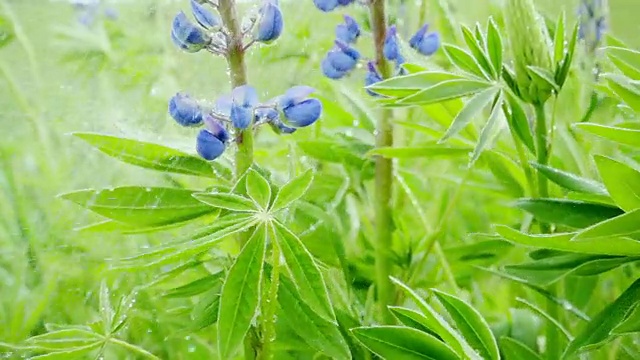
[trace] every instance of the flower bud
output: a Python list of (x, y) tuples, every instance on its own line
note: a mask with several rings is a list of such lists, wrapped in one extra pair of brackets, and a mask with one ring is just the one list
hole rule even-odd
[(606, 0), (581, 0), (579, 11), (580, 22), (579, 25), (579, 38), (585, 41), (586, 46), (589, 53), (594, 53), (602, 41), (602, 38), (607, 27), (606, 22), (608, 8)]
[(264, 5), (259, 9), (260, 17), (257, 28), (257, 33), (254, 40), (265, 43), (269, 43), (280, 37), (284, 26), (282, 13), (278, 5), (277, 0), (265, 0)]
[(355, 43), (361, 33), (360, 27), (359, 26), (355, 19), (345, 14), (344, 18), (345, 22), (337, 26), (335, 31), (337, 39), (346, 43)]
[(169, 102), (168, 112), (176, 122), (183, 126), (188, 127), (198, 126), (202, 124), (203, 120), (203, 116), (201, 108), (195, 99), (191, 98), (188, 94), (182, 93), (178, 93), (172, 97)]
[(360, 58), (360, 55), (358, 51), (342, 41), (337, 40), (335, 41), (336, 47), (327, 53), (321, 64), (321, 67), (324, 75), (332, 79), (339, 79), (345, 76), (356, 67), (357, 63)]
[(225, 148), (225, 144), (212, 133), (206, 129), (201, 129), (197, 136), (196, 143), (196, 150), (199, 155), (203, 158), (210, 161), (214, 160), (220, 156), (224, 152)]
[(338, 1), (339, 0), (313, 0), (314, 3), (316, 7), (320, 10), (325, 12), (329, 12), (333, 10), (340, 5)]
[(532, 0), (507, 0), (505, 10), (506, 26), (510, 44), (513, 53), (517, 85), (522, 99), (529, 103), (540, 104), (545, 102), (551, 94), (552, 89), (548, 84), (537, 81), (530, 75), (528, 67), (532, 66), (548, 70), (553, 73), (550, 49), (550, 41), (544, 24), (537, 13)]
[(191, 9), (194, 16), (197, 22), (203, 27), (207, 29), (212, 29), (216, 27), (220, 26), (221, 22), (220, 18), (208, 9), (203, 5), (199, 3), (195, 0), (191, 0)]
[(383, 50), (384, 55), (387, 60), (393, 61), (397, 59), (400, 55), (400, 53), (397, 35), (397, 30), (395, 24), (394, 26), (389, 27), (387, 31), (384, 43)]
[(409, 44), (413, 49), (426, 56), (431, 56), (439, 49), (440, 45), (440, 35), (436, 32), (428, 33), (428, 24), (424, 24), (410, 39)]
[(188, 52), (197, 52), (206, 46), (210, 40), (207, 34), (201, 29), (193, 24), (186, 16), (183, 12), (179, 12), (175, 17), (173, 21), (172, 28), (171, 37), (174, 43), (180, 48)]
[(318, 120), (322, 112), (322, 103), (317, 99), (307, 97), (316, 90), (307, 86), (294, 86), (287, 91), (279, 100), (278, 106), (284, 115), (285, 119), (295, 127), (306, 127)]

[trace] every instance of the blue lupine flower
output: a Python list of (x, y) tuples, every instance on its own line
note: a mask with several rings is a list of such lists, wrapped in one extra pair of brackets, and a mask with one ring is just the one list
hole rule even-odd
[(260, 9), (260, 19), (257, 28), (257, 33), (254, 40), (261, 42), (268, 43), (273, 41), (280, 37), (284, 25), (282, 13), (278, 5), (277, 0), (265, 0), (265, 4)]
[(210, 161), (214, 160), (220, 156), (224, 152), (225, 148), (225, 143), (218, 138), (211, 132), (207, 129), (201, 129), (197, 136), (196, 143), (196, 150), (199, 155), (203, 158)]
[(346, 43), (355, 43), (361, 33), (360, 28), (358, 24), (355, 19), (345, 14), (344, 18), (345, 22), (337, 26), (335, 31), (337, 39), (342, 41)]
[(340, 5), (338, 1), (339, 0), (313, 0), (314, 3), (317, 8), (322, 11), (327, 12), (334, 10), (334, 9)]
[(349, 72), (355, 68), (360, 57), (360, 55), (358, 51), (347, 44), (339, 40), (335, 40), (336, 47), (329, 52), (327, 54), (321, 65), (322, 70), (324, 75), (333, 79), (338, 79), (346, 76)]
[[(383, 80), (381, 75), (378, 71), (373, 61), (371, 61), (367, 63), (367, 73), (365, 77), (365, 86), (367, 87), (374, 84), (382, 81)], [(367, 93), (372, 96), (379, 97), (380, 95), (374, 92), (369, 89), (365, 89)]]
[(338, 0), (338, 4), (341, 6), (346, 6), (351, 4), (352, 3), (356, 1), (354, 0)]
[(426, 24), (418, 30), (415, 35), (412, 36), (409, 42), (409, 45), (420, 53), (424, 55), (429, 56), (435, 53), (439, 49), (440, 45), (440, 38), (438, 33), (434, 32), (428, 33), (428, 25)]
[(203, 121), (203, 114), (201, 108), (195, 99), (191, 98), (188, 94), (182, 93), (178, 93), (169, 100), (168, 112), (180, 125), (188, 127), (197, 126), (201, 125)]
[(228, 132), (226, 128), (217, 120), (213, 116), (206, 114), (203, 119), (204, 124), (206, 129), (217, 138), (224, 143), (228, 141), (230, 137)]
[(235, 128), (246, 129), (252, 122), (254, 118), (254, 108), (259, 102), (257, 93), (255, 89), (248, 85), (244, 85), (234, 88), (231, 95), (232, 102), (229, 116)]
[(221, 21), (219, 17), (209, 10), (203, 5), (199, 3), (195, 0), (191, 0), (191, 9), (194, 16), (197, 22), (203, 27), (207, 29), (211, 29), (216, 27), (220, 25)]
[(172, 26), (171, 38), (176, 45), (182, 49), (189, 52), (197, 52), (206, 46), (209, 41), (207, 34), (201, 29), (192, 23), (183, 12), (179, 12), (174, 18)]
[(395, 25), (388, 28), (384, 43), (383, 50), (384, 55), (388, 60), (393, 61), (397, 59), (400, 55), (400, 53), (397, 35), (397, 30)]
[(278, 105), (287, 121), (296, 127), (306, 127), (318, 120), (322, 112), (322, 103), (317, 99), (307, 97), (316, 90), (307, 86), (294, 86), (285, 92), (285, 94), (280, 97)]

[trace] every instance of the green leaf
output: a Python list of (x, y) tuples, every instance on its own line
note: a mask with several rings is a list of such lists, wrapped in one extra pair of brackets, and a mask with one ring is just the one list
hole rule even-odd
[(427, 326), (441, 338), (449, 346), (455, 351), (459, 357), (467, 357), (476, 360), (482, 359), (470, 346), (458, 332), (452, 328), (450, 324), (443, 318), (423, 299), (415, 291), (399, 280), (392, 277), (392, 282), (401, 287), (409, 296), (413, 300), (427, 320), (428, 322)]
[(400, 307), (390, 306), (389, 309), (394, 316), (404, 325), (415, 329), (424, 332), (428, 333), (432, 335), (436, 336), (438, 335), (429, 328), (429, 319), (421, 313), (417, 311), (411, 309)]
[(267, 209), (269, 205), (271, 198), (271, 187), (268, 181), (261, 175), (257, 172), (251, 168), (247, 175), (246, 184), (246, 188), (247, 194), (251, 198), (263, 209)]
[(604, 185), (596, 181), (589, 179), (545, 165), (534, 163), (530, 164), (537, 170), (541, 172), (547, 179), (566, 189), (577, 192), (607, 196), (609, 195)]
[(428, 146), (412, 147), (384, 147), (372, 150), (368, 155), (379, 155), (388, 158), (444, 158), (466, 156), (473, 150), (471, 147), (458, 147), (438, 145), (426, 145)]
[(336, 321), (335, 314), (331, 305), (325, 283), (321, 273), (312, 256), (295, 234), (278, 222), (274, 222), (274, 227), (277, 233), (277, 241), (292, 277), (293, 282), (296, 286), (303, 301), (310, 306), (312, 310), (325, 320), (332, 322)]
[(571, 241), (577, 241), (600, 240), (601, 242), (608, 241), (612, 238), (631, 237), (638, 239), (638, 235), (640, 235), (640, 208), (632, 211), (596, 224), (580, 232), (573, 237)]
[(216, 162), (209, 162), (199, 157), (193, 156), (178, 150), (154, 143), (142, 142), (137, 140), (113, 136), (94, 133), (86, 133), (78, 132), (72, 134), (85, 141), (107, 155), (111, 156), (127, 163), (145, 168), (167, 172), (231, 180), (232, 174), (229, 169)]
[(462, 76), (447, 72), (431, 71), (424, 71), (408, 75), (394, 77), (371, 85), (368, 88), (382, 95), (394, 97), (403, 97), (412, 95), (422, 90), (446, 81), (462, 79)]
[(465, 26), (461, 26), (462, 31), (464, 39), (471, 52), (477, 61), (487, 74), (491, 74), (495, 78), (497, 77), (499, 69), (494, 69), (487, 55), (483, 49), (483, 44), (479, 43), (477, 39), (471, 30)]
[(220, 301), (220, 292), (222, 283), (220, 282), (218, 285), (199, 298), (198, 302), (193, 307), (193, 309), (189, 315), (193, 322), (189, 328), (197, 331), (205, 328), (217, 322), (219, 313)]
[(346, 146), (334, 140), (329, 141), (325, 140), (310, 140), (308, 141), (298, 141), (297, 144), (300, 149), (307, 155), (317, 160), (342, 164), (358, 170), (362, 169), (366, 162), (361, 156)]
[(61, 351), (51, 352), (47, 354), (34, 356), (28, 359), (43, 360), (67, 360), (76, 358), (80, 358), (87, 355), (104, 345), (104, 341), (98, 341), (87, 345), (75, 347), (68, 348)]
[(218, 273), (200, 278), (189, 283), (166, 291), (162, 294), (165, 298), (185, 298), (195, 296), (216, 288), (221, 288), (223, 275), (223, 271)]
[(631, 211), (640, 208), (640, 172), (623, 163), (607, 157), (596, 155), (594, 158), (598, 171), (614, 202), (621, 208), (626, 211)]
[(526, 300), (521, 298), (517, 298), (516, 301), (520, 302), (528, 307), (536, 313), (542, 316), (548, 322), (558, 329), (564, 336), (568, 341), (572, 340), (572, 337), (569, 331), (563, 327), (561, 323), (550, 315), (545, 311), (534, 304), (531, 303)]
[(439, 142), (443, 142), (451, 137), (456, 135), (470, 123), (475, 118), (473, 117), (481, 116), (483, 110), (492, 100), (499, 90), (498, 88), (492, 87), (477, 94), (468, 101), (463, 109), (455, 118), (453, 122), (447, 130), (445, 134)]
[(260, 287), (266, 248), (266, 242), (267, 232), (264, 225), (257, 227), (252, 236), (247, 242), (229, 270), (221, 292), (220, 305), (218, 319), (218, 348), (221, 359), (227, 359), (232, 358), (234, 354), (242, 344), (244, 337), (251, 325), (260, 301)]
[(585, 123), (580, 123), (573, 126), (603, 138), (616, 142), (620, 144), (632, 146), (640, 148), (640, 130), (629, 129), (625, 128), (615, 127), (597, 124)]
[(51, 351), (72, 349), (73, 348), (89, 346), (97, 342), (104, 341), (103, 336), (92, 331), (79, 328), (62, 328), (62, 329), (49, 332), (31, 337), (25, 340), (24, 344), (30, 348)]
[(13, 25), (6, 17), (0, 15), (0, 48), (1, 48), (9, 44), (15, 37)]
[(503, 44), (502, 37), (500, 33), (499, 29), (495, 22), (493, 18), (489, 18), (487, 29), (487, 41), (486, 46), (488, 54), (494, 69), (498, 71), (502, 69), (503, 55)]
[(499, 350), (495, 339), (488, 324), (478, 311), (465, 302), (458, 298), (432, 288), (431, 290), (449, 314), (455, 325), (470, 346), (479, 352), (483, 359), (488, 359), (499, 360)]
[(469, 167), (473, 166), (473, 165), (484, 151), (490, 144), (496, 134), (500, 130), (497, 125), (500, 118), (501, 108), (503, 99), (500, 94), (493, 105), (492, 111), (487, 122), (483, 128), (475, 148), (473, 152), (469, 163)]
[(418, 92), (413, 95), (401, 99), (396, 103), (407, 105), (425, 105), (437, 103), (449, 100), (456, 99), (469, 95), (471, 95), (494, 86), (493, 84), (485, 81), (472, 80), (468, 79), (458, 79), (456, 80), (452, 80), (444, 81)]
[(504, 112), (512, 133), (514, 132), (532, 154), (535, 154), (535, 149), (533, 137), (527, 116), (520, 102), (510, 91), (505, 91), (509, 107), (510, 112), (504, 111)]
[(480, 66), (472, 55), (467, 52), (463, 49), (453, 45), (446, 44), (442, 46), (448, 59), (457, 67), (464, 72), (466, 72), (481, 78), (487, 78)]
[(155, 226), (166, 225), (194, 219), (216, 211), (193, 198), (194, 191), (176, 188), (130, 186), (100, 190), (82, 190), (60, 195), (61, 198), (71, 201), (98, 214), (120, 222), (141, 226)]
[(453, 350), (436, 338), (428, 334), (412, 328), (395, 326), (376, 326), (374, 327), (361, 327), (352, 329), (353, 335), (364, 345), (383, 359), (401, 359), (405, 360), (416, 359), (443, 360), (458, 360), (459, 358)]
[(606, 53), (609, 58), (619, 70), (620, 70), (628, 77), (635, 80), (640, 80), (640, 52), (632, 49), (614, 46), (610, 46), (605, 48)]
[(556, 26), (554, 40), (554, 65), (558, 66), (563, 59), (565, 55), (565, 30), (566, 16), (564, 11), (562, 11), (559, 16), (556, 22)]
[(526, 183), (521, 167), (507, 156), (501, 153), (495, 152), (485, 152), (483, 155), (489, 168), (493, 174), (513, 197), (522, 197), (525, 192), (524, 188)]
[(624, 102), (636, 112), (640, 112), (640, 89), (637, 87), (630, 84), (628, 79), (617, 76), (610, 75), (606, 77), (609, 88), (615, 92)]
[(566, 359), (576, 354), (587, 350), (596, 348), (611, 340), (615, 335), (611, 333), (616, 327), (622, 323), (633, 308), (637, 305), (640, 298), (640, 278), (628, 287), (614, 302), (609, 304), (589, 321), (579, 334), (569, 344), (564, 353), (562, 358)]
[(224, 209), (237, 212), (257, 212), (257, 204), (251, 200), (243, 196), (229, 193), (224, 193), (210, 192), (208, 193), (194, 193), (193, 197), (203, 203), (219, 209)]
[(599, 239), (586, 239), (579, 241), (572, 241), (579, 233), (534, 234), (526, 234), (503, 225), (497, 225), (496, 232), (506, 240), (516, 244), (532, 247), (587, 254), (606, 255), (633, 256), (640, 256), (640, 242), (625, 238), (612, 237), (605, 240)]
[(618, 208), (604, 205), (579, 201), (558, 199), (521, 199), (516, 202), (515, 206), (534, 215), (539, 221), (561, 225), (576, 228), (585, 228), (605, 220), (621, 215), (623, 211)]
[(610, 332), (615, 335), (618, 334), (622, 335), (625, 334), (629, 334), (636, 333), (640, 332), (640, 307), (637, 303), (630, 312), (628, 312), (623, 322), (622, 322)]
[(500, 347), (505, 357), (505, 360), (544, 360), (541, 356), (522, 343), (514, 339), (507, 337), (500, 337)]
[(313, 182), (314, 174), (312, 170), (306, 170), (304, 173), (288, 182), (280, 188), (271, 207), (271, 211), (277, 211), (286, 208), (305, 194)]
[(293, 330), (311, 347), (325, 354), (333, 359), (351, 359), (351, 355), (346, 342), (335, 323), (327, 320), (321, 317), (308, 306), (306, 302), (301, 299), (295, 286), (288, 278), (282, 277), (278, 289), (278, 302), (280, 309), (279, 318), (288, 323)]

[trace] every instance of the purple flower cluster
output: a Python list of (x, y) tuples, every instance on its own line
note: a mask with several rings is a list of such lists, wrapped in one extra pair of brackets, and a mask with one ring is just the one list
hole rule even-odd
[[(326, 77), (333, 79), (341, 79), (347, 76), (356, 68), (362, 57), (355, 45), (362, 32), (360, 27), (356, 20), (350, 16), (344, 15), (344, 22), (338, 25), (335, 30), (336, 37), (333, 48), (327, 53), (321, 63), (321, 70)], [(421, 54), (427, 56), (433, 55), (440, 48), (440, 38), (438, 32), (428, 32), (428, 25), (424, 25), (409, 39), (409, 46)], [(402, 53), (396, 27), (392, 25), (387, 30), (383, 51), (385, 57), (388, 61), (395, 62), (396, 74), (403, 74), (402, 64), (404, 64), (405, 59)], [(324, 0), (313, 0), (316, 7), (325, 12), (329, 12), (341, 6), (347, 6), (356, 1)], [(366, 86), (382, 81), (382, 77), (374, 61), (368, 61), (366, 67), (367, 73), (364, 80)], [(370, 95), (374, 96), (377, 94), (367, 90)]]
[[(265, 102), (260, 102), (256, 89), (249, 85), (242, 85), (233, 89), (231, 93), (218, 98), (213, 106), (208, 106), (185, 93), (178, 93), (169, 100), (168, 113), (179, 124), (186, 127), (202, 127), (196, 138), (196, 152), (206, 160), (214, 160), (222, 155), (228, 145), (234, 141), (233, 135), (246, 129), (252, 129), (262, 125), (268, 125), (278, 134), (291, 134), (299, 128), (308, 126), (316, 122), (322, 114), (322, 103), (317, 99), (309, 96), (316, 90), (307, 86), (293, 86), (282, 95)], [(174, 16), (171, 33), (171, 39), (178, 48), (191, 53), (205, 49), (214, 54), (228, 57), (229, 34), (216, 10), (217, 6), (215, 2), (190, 0), (194, 24), (183, 11)], [(262, 4), (258, 10), (257, 15), (249, 19), (250, 26), (242, 30), (243, 35), (249, 35), (248, 39), (243, 39), (243, 46), (245, 50), (255, 42), (268, 44), (278, 39), (283, 32), (284, 24), (282, 13), (276, 0), (261, 0)]]

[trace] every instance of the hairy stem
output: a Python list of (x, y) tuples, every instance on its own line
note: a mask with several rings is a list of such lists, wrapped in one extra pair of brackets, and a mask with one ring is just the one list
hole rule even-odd
[[(232, 88), (247, 84), (247, 80), (245, 60), (245, 52), (243, 44), (243, 38), (236, 10), (235, 0), (220, 0), (218, 8), (223, 23), (228, 32), (227, 43), (228, 48), (227, 55), (227, 60)], [(237, 129), (237, 137), (236, 139), (237, 147), (235, 155), (235, 163), (236, 177), (238, 178), (250, 168), (253, 162), (253, 133), (250, 126), (248, 129), (242, 130)]]
[[(243, 42), (243, 37), (236, 9), (236, 0), (219, 0), (218, 5), (218, 10), (223, 24), (227, 31), (227, 52), (226, 57), (232, 89), (247, 84), (247, 74), (245, 60), (245, 50)], [(240, 178), (253, 164), (253, 156), (254, 136), (252, 127), (243, 130), (236, 129), (235, 175), (236, 180)], [(245, 337), (244, 346), (244, 358), (248, 360), (253, 360), (260, 356), (262, 346), (255, 328), (251, 328)], [(250, 235), (250, 231), (239, 234), (238, 239), (241, 246), (247, 242)], [(246, 190), (241, 187), (235, 190), (242, 192)]]
[[(383, 322), (388, 323), (394, 321), (387, 307), (391, 304), (394, 298), (394, 288), (389, 278), (392, 270), (392, 234), (393, 230), (392, 207), (393, 181), (393, 161), (379, 156), (375, 160), (375, 203), (376, 249), (375, 253), (376, 265), (376, 284), (379, 313)], [(387, 28), (384, 0), (373, 0), (370, 5), (370, 11), (375, 51), (376, 64), (383, 79), (389, 78), (391, 73), (389, 64), (384, 56), (383, 49)], [(393, 129), (390, 110), (383, 110), (378, 118), (376, 140), (376, 148), (393, 146)]]
[(280, 249), (275, 239), (275, 229), (273, 229), (272, 246), (272, 266), (271, 277), (268, 289), (264, 302), (262, 306), (264, 310), (263, 333), (263, 345), (258, 360), (268, 360), (273, 358), (271, 346), (276, 337), (275, 324), (275, 318), (277, 307), (277, 300), (279, 283), (280, 261), (281, 254)]

